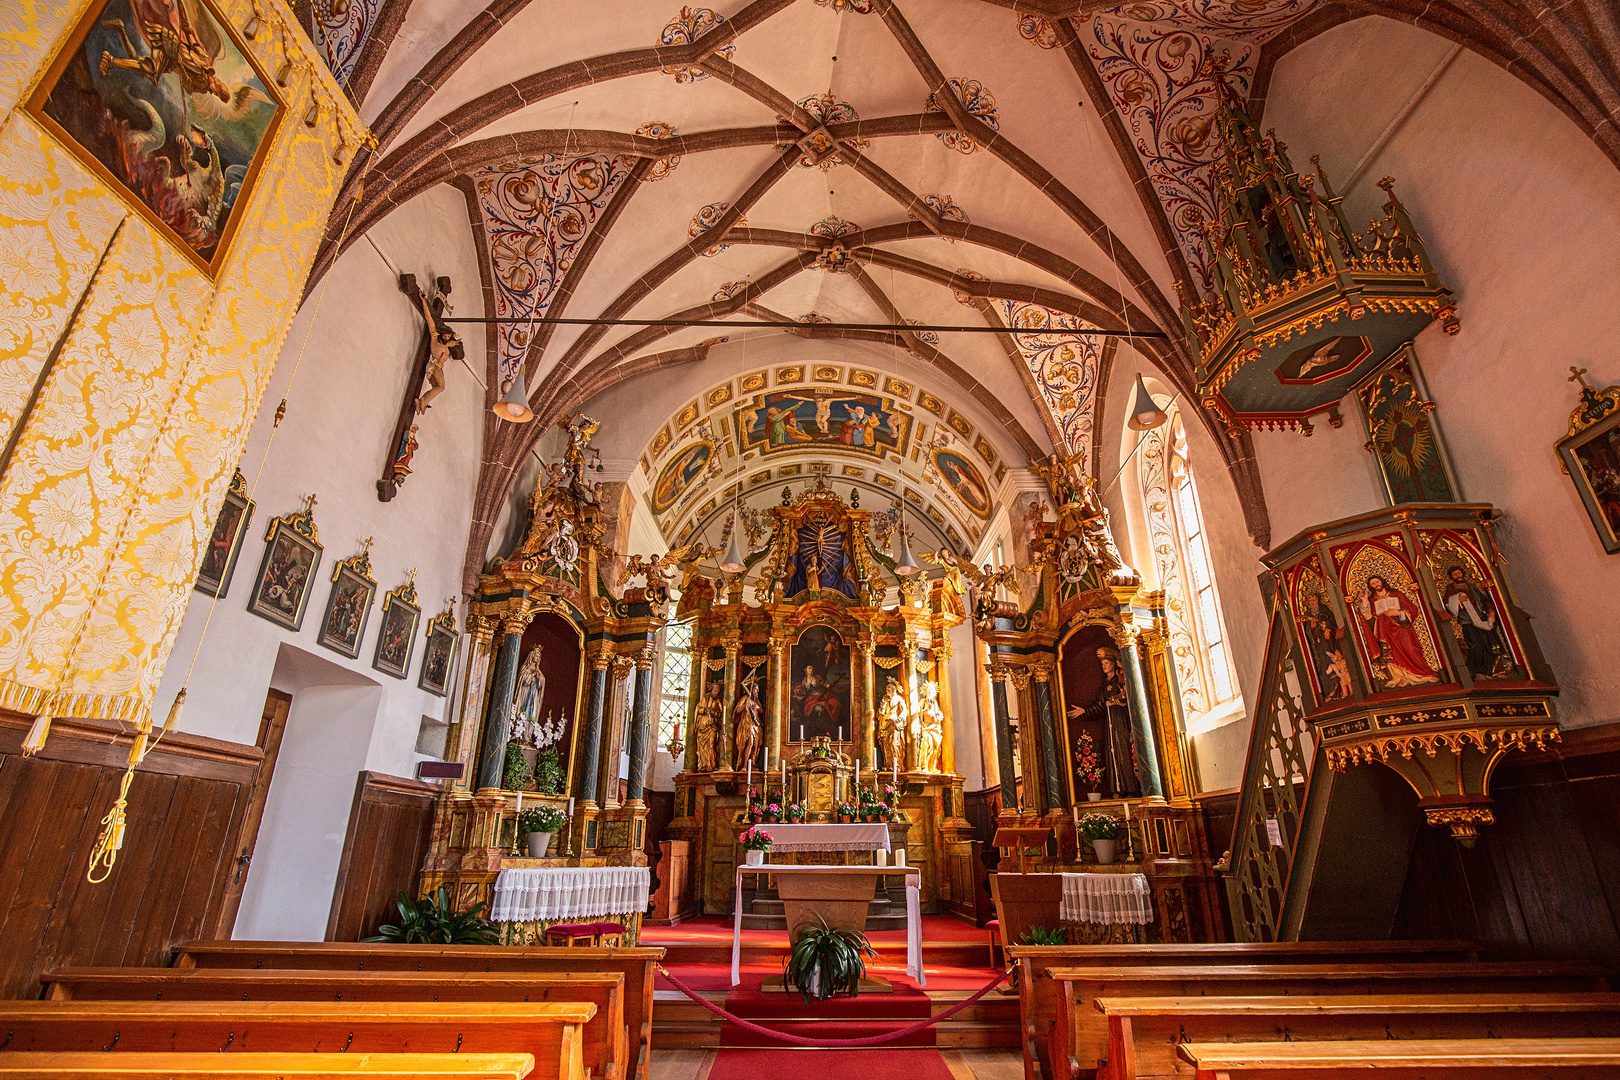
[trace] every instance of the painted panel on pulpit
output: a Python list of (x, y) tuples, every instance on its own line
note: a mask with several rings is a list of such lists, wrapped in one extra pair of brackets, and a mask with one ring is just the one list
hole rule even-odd
[[(523, 634), (512, 712), (512, 739), (534, 749), (538, 766), (532, 786), (546, 792), (555, 784), (555, 793), (567, 792), (577, 715), (581, 706), (582, 655), (580, 634), (569, 621), (550, 611), (537, 615)], [(554, 754), (559, 777), (543, 766)]]
[(791, 701), (789, 738), (798, 742), (823, 735), (839, 741), (850, 733), (851, 674), (849, 649), (837, 632), (829, 627), (815, 626), (806, 630), (790, 651), (790, 679)]
[(806, 446), (841, 449), (883, 459), (887, 452), (904, 453), (912, 417), (894, 407), (894, 402), (877, 395), (826, 388), (807, 388), (793, 391), (779, 390), (756, 396), (737, 411), (737, 426), (745, 449), (756, 449), (767, 455)]
[(1448, 681), (1438, 652), (1434, 630), (1420, 600), (1414, 573), (1401, 552), (1405, 542), (1399, 533), (1376, 540), (1332, 548), (1334, 561), (1343, 566), (1340, 582), (1349, 605), (1364, 663), (1372, 676), (1376, 690), (1387, 691)]
[(1060, 726), (1066, 733), (1068, 762), (1077, 799), (1095, 791), (1109, 797), (1140, 794), (1141, 787), (1136, 772), (1126, 685), (1119, 652), (1105, 626), (1091, 626), (1076, 631), (1061, 646), (1059, 659), (1064, 723)]

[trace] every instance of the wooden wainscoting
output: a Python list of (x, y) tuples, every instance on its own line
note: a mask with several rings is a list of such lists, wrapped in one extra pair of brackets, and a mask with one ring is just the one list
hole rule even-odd
[(253, 785), (262, 756), (260, 749), (176, 731), (148, 753), (130, 787), (124, 844), (108, 880), (90, 885), (85, 874), (103, 819), (116, 800), (131, 741), (126, 724), (57, 718), (41, 753), (28, 759), (19, 752), (32, 718), (13, 713), (0, 714), (0, 899), (0, 998), (38, 997), (41, 972), (58, 967), (167, 964), (174, 945), (197, 938), (229, 937), (225, 902)]
[(396, 895), (402, 890), (415, 897), (419, 871), (428, 851), (438, 785), (367, 771), (359, 773), (333, 897), (326, 940), (351, 942), (375, 933), (380, 924), (397, 921)]

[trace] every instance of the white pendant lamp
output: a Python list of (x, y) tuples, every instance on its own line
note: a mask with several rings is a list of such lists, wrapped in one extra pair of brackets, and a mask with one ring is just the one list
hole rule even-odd
[(1163, 424), (1167, 418), (1167, 413), (1161, 409), (1146, 389), (1142, 376), (1138, 374), (1134, 390), (1127, 426), (1133, 430), (1144, 431), (1151, 430)]
[(910, 548), (904, 524), (903, 509), (902, 505), (898, 527), (900, 540), (895, 559), (894, 572), (898, 575), (908, 578), (918, 573), (920, 568), (914, 559)]
[(531, 421), (534, 415), (528, 404), (526, 388), (523, 371), (521, 367), (504, 397), (492, 406), (492, 410), (497, 417), (512, 423), (526, 423)]
[(740, 551), (737, 534), (741, 531), (740, 500), (734, 513), (733, 524), (729, 547), (719, 566), (723, 571), (733, 574), (740, 573), (746, 570), (746, 564)]

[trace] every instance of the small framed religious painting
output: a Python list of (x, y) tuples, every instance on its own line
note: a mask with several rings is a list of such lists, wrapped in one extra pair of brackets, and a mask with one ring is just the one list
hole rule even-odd
[(223, 598), (228, 592), (243, 538), (247, 534), (255, 504), (247, 497), (245, 479), (238, 469), (234, 474), (202, 560), (194, 587), (212, 597)]
[(419, 688), (439, 696), (446, 696), (458, 643), (452, 600), (446, 610), (431, 620), (427, 630), (427, 642), (419, 678)]
[(372, 577), (368, 554), (370, 543), (368, 539), (365, 550), (338, 563), (333, 575), (331, 590), (318, 637), (320, 644), (351, 658), (357, 658), (377, 584)]
[(1568, 434), (1555, 445), (1565, 470), (1573, 481), (1594, 528), (1607, 553), (1620, 553), (1620, 385), (1600, 390), (1587, 385), (1582, 377), (1586, 369), (1573, 369), (1582, 384), (1580, 403), (1571, 415)]
[(323, 551), (312, 515), (314, 500), (312, 495), (304, 511), (279, 517), (272, 521), (266, 535), (266, 547), (248, 605), (249, 611), (294, 631), (300, 630), (307, 603)]
[(421, 613), (413, 583), (407, 583), (387, 593), (383, 604), (381, 624), (373, 662), (373, 668), (398, 678), (406, 678), (414, 647), (414, 636), (418, 627)]

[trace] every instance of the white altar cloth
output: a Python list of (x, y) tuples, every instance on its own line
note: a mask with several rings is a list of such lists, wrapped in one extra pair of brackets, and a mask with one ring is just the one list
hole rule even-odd
[(489, 918), (495, 922), (515, 922), (596, 919), (612, 915), (627, 915), (646, 912), (650, 886), (650, 873), (648, 867), (542, 867), (501, 870), (496, 879)]
[(780, 823), (759, 825), (773, 837), (771, 852), (835, 851), (887, 852), (891, 850), (888, 828), (885, 823)]
[[(905, 873), (907, 928), (907, 975), (920, 986), (926, 986), (926, 976), (921, 962), (920, 941), (920, 893), (921, 869), (916, 867), (884, 868), (884, 875)], [(806, 873), (828, 868), (812, 866), (774, 866), (763, 864), (753, 866), (739, 865), (736, 869), (731, 985), (736, 986), (740, 981), (740, 950), (742, 930), (742, 882), (745, 873)]]
[(1124, 874), (1066, 873), (1062, 875), (1060, 918), (1065, 922), (1082, 922), (1108, 925), (1127, 924), (1143, 925), (1154, 921), (1154, 902), (1146, 876), (1140, 873)]

